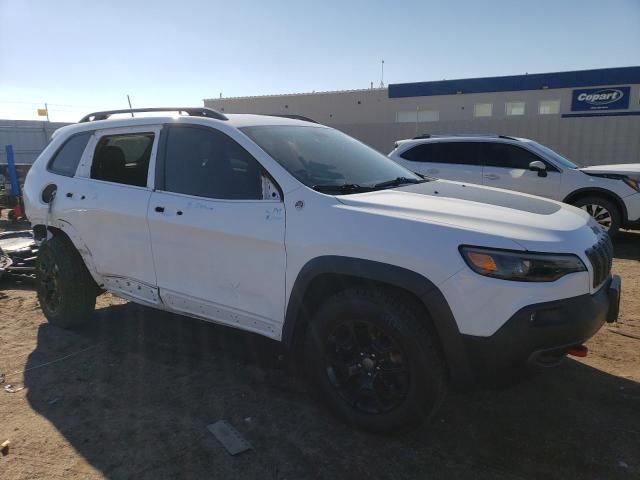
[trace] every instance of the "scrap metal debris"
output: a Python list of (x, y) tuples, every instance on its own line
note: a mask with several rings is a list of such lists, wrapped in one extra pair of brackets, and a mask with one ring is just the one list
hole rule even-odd
[(220, 420), (207, 426), (207, 428), (225, 448), (229, 454), (233, 456), (251, 449), (254, 447), (232, 426), (225, 420)]
[(0, 233), (0, 278), (3, 273), (20, 276), (35, 277), (35, 269), (38, 247), (35, 241), (33, 232), (30, 230), (21, 230), (23, 231), (6, 232)]
[(4, 388), (5, 392), (12, 393), (16, 393), (24, 389), (24, 386), (20, 386), (20, 387), (10, 384), (8, 384), (4, 386)]
[(1, 249), (0, 250), (0, 277), (1, 279), (6, 272), (8, 268), (10, 268), (13, 263), (11, 259), (6, 255), (5, 255)]
[(4, 457), (5, 456), (8, 455), (9, 451), (10, 442), (9, 440), (5, 440), (0, 446), (0, 451)]

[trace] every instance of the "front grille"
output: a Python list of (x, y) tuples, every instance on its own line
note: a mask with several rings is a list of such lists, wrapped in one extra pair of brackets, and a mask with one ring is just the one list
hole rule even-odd
[(596, 287), (606, 280), (609, 276), (612, 265), (613, 253), (613, 247), (609, 235), (605, 234), (600, 237), (597, 243), (590, 248), (585, 252), (591, 263), (593, 270), (593, 286)]

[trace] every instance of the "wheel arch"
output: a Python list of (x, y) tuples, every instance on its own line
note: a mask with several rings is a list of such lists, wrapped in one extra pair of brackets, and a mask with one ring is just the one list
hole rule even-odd
[(40, 224), (33, 225), (32, 227), (36, 241), (40, 242), (47, 241), (48, 233), (54, 236), (60, 236), (65, 238), (74, 248), (78, 252), (91, 276), (98, 286), (102, 286), (103, 282), (102, 277), (97, 273), (91, 252), (81, 239), (78, 233), (71, 224), (64, 222), (59, 222), (59, 226)]
[(621, 197), (616, 194), (616, 193), (606, 189), (597, 187), (586, 187), (574, 191), (567, 195), (563, 200), (564, 203), (571, 204), (581, 198), (592, 196), (602, 197), (614, 203), (618, 208), (622, 217), (622, 225), (628, 221), (628, 213), (624, 202)]
[(466, 385), (472, 382), (471, 374), (461, 334), (447, 301), (435, 284), (420, 274), (402, 267), (375, 261), (349, 257), (335, 256), (322, 256), (310, 260), (300, 271), (293, 285), (286, 311), (282, 334), (282, 341), (286, 347), (293, 350), (302, 345), (307, 326), (316, 307), (329, 295), (347, 288), (364, 284), (390, 287), (410, 295), (428, 313), (428, 318), (424, 318), (427, 327), (433, 330), (446, 363), (450, 378), (455, 385)]

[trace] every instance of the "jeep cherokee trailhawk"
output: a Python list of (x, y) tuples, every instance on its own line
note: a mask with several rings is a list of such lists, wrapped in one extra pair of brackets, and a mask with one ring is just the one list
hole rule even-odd
[(284, 343), (304, 359), (310, 376), (331, 408), (354, 425), (379, 432), (414, 427), (434, 413), (449, 386), (492, 381), (522, 366), (556, 363), (568, 353), (585, 351), (582, 343), (618, 314), (620, 280), (611, 276), (612, 247), (609, 238), (587, 213), (559, 202), (493, 188), (422, 178), (345, 134), (310, 121), (272, 116), (223, 114), (206, 108), (144, 109), (145, 112), (176, 111), (175, 116), (109, 118), (124, 111), (97, 112), (57, 131), (28, 174), (25, 191), (27, 212), (41, 245), (37, 267), (39, 302), (51, 324), (68, 328), (89, 320), (101, 289), (141, 304), (255, 332)]

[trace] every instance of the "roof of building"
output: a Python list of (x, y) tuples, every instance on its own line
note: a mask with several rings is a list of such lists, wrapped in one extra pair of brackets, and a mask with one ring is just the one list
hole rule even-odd
[(383, 92), (387, 90), (385, 86), (384, 88), (374, 88), (356, 89), (344, 90), (322, 91), (303, 92), (295, 93), (274, 94), (239, 96), (212, 98), (206, 98), (202, 100), (205, 102), (209, 102), (244, 99), (261, 98), (273, 98), (299, 96), (316, 95), (339, 94), (377, 92)]
[(583, 87), (623, 84), (640, 84), (640, 66), (628, 67), (608, 68), (589, 70), (491, 77), (393, 84), (388, 87), (390, 98), (478, 93), (548, 89)]

